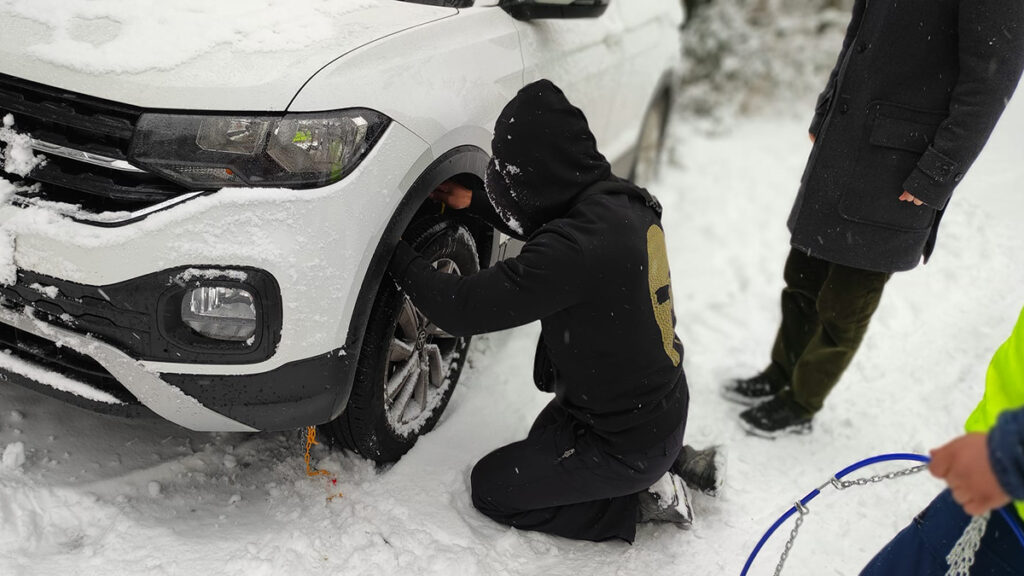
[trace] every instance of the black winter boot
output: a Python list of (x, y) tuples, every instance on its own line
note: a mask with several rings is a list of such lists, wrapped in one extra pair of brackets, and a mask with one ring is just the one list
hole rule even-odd
[(787, 386), (785, 383), (770, 375), (767, 370), (750, 378), (728, 380), (721, 388), (721, 395), (726, 399), (747, 406), (754, 406), (770, 399)]
[(740, 424), (749, 434), (765, 438), (773, 439), (784, 434), (805, 434), (811, 432), (813, 414), (795, 401), (787, 389), (780, 393), (770, 400), (755, 407), (748, 409), (740, 414)]
[(718, 496), (725, 480), (726, 460), (724, 450), (721, 446), (713, 446), (702, 450), (698, 450), (688, 445), (684, 445), (682, 451), (670, 470), (681, 477), (687, 486), (713, 498)]

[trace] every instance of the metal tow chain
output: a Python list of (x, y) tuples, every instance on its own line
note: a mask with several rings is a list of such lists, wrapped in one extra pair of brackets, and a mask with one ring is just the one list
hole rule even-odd
[(831, 485), (840, 491), (856, 486), (863, 486), (908, 476), (919, 473), (927, 469), (928, 465), (925, 464), (881, 475), (874, 475), (869, 477), (852, 480), (840, 480), (834, 477), (830, 481)]
[[(822, 487), (830, 485), (840, 491), (856, 486), (864, 486), (909, 476), (922, 472), (928, 468), (927, 464), (917, 466), (884, 474), (850, 480), (843, 480), (833, 477)], [(785, 563), (792, 549), (805, 516), (810, 513), (808, 508), (798, 501), (794, 506), (799, 514), (774, 572), (774, 576), (780, 576)]]
[(986, 531), (990, 516), (990, 512), (982, 515), (973, 517), (962, 535), (946, 558), (949, 568), (945, 576), (969, 576), (971, 568), (975, 562), (976, 554)]
[(800, 528), (803, 523), (805, 515), (809, 514), (809, 510), (798, 501), (794, 504), (799, 513), (794, 526), (786, 543), (778, 564), (775, 569), (774, 576), (780, 576), (786, 561), (793, 547)]

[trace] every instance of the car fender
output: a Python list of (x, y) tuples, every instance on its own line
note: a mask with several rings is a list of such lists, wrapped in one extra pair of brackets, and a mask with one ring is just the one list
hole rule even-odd
[(502, 108), (523, 86), (523, 62), (518, 34), (510, 16), (498, 7), (461, 8), (459, 14), (395, 34), (353, 51), (325, 67), (307, 81), (289, 106), (288, 112), (309, 112), (363, 107), (379, 111), (421, 138), (438, 154), (465, 144), (471, 144), (489, 151), (492, 127)]

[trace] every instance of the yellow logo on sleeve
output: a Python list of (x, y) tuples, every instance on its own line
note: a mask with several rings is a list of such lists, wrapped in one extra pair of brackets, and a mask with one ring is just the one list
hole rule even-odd
[(673, 303), (670, 276), (664, 232), (658, 225), (652, 225), (647, 232), (649, 287), (651, 301), (656, 321), (661, 331), (663, 348), (675, 367), (680, 363), (680, 354), (675, 348), (675, 336), (673, 322)]

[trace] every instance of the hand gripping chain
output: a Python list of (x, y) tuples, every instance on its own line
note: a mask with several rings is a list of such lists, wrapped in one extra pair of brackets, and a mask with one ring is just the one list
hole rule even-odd
[[(839, 492), (855, 486), (864, 486), (917, 474), (927, 469), (929, 458), (921, 455), (905, 453), (880, 455), (860, 461), (840, 471), (827, 482), (809, 493), (798, 501), (773, 524), (757, 544), (744, 565), (741, 576), (747, 576), (753, 562), (757, 555), (775, 531), (793, 515), (799, 514), (775, 569), (774, 576), (780, 576), (791, 551), (805, 516), (809, 514), (808, 503), (820, 494), (822, 489), (832, 486)], [(969, 576), (969, 572), (987, 525), (989, 514), (973, 518), (947, 558), (950, 567), (947, 576)], [(882, 462), (900, 460), (919, 462), (917, 466), (884, 474), (850, 480), (843, 480), (847, 475), (861, 468)], [(999, 510), (1004, 516), (1024, 547), (1024, 535), (1010, 517), (1006, 509)]]

